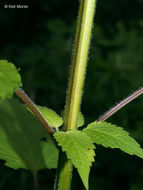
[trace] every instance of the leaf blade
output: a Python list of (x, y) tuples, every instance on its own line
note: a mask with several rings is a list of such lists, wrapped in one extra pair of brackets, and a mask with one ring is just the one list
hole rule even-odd
[(143, 150), (137, 142), (131, 137), (130, 137), (128, 132), (123, 130), (123, 128), (119, 127), (116, 126), (109, 123), (103, 122), (95, 122), (90, 124), (82, 131), (85, 133), (91, 138), (94, 143), (99, 144), (107, 148), (109, 147), (112, 148), (118, 148), (127, 153), (131, 155), (135, 155), (139, 157), (143, 158)]
[[(38, 170), (45, 168), (56, 168), (57, 164), (58, 155), (58, 151), (52, 139), (47, 133), (43, 127), (38, 120), (37, 120), (25, 110), (24, 105), (19, 103), (16, 99), (11, 99), (10, 101), (8, 100), (3, 101), (0, 105), (0, 158), (6, 161), (7, 166), (15, 169), (22, 168), (29, 169), (33, 171)], [(49, 141), (41, 141), (42, 137), (46, 137)]]
[(46, 120), (50, 127), (56, 128), (59, 127), (63, 124), (63, 120), (62, 117), (61, 117), (53, 110), (43, 106), (36, 105), (37, 108), (42, 114)]
[(92, 144), (92, 143), (90, 138), (85, 134), (80, 131), (69, 131), (65, 132), (56, 132), (54, 135), (55, 138), (59, 145), (60, 146), (62, 146), (62, 150), (67, 152), (67, 157), (70, 158), (73, 164), (77, 169), (80, 176), (86, 189), (88, 189), (88, 180), (90, 169), (90, 167), (94, 161), (94, 158), (95, 154), (93, 149), (96, 147)]
[(0, 102), (1, 102), (6, 98), (8, 98), (12, 96), (14, 91), (19, 87), (22, 86), (21, 79), (20, 75), (19, 75), (18, 71), (15, 66), (11, 63), (5, 60), (0, 60)]

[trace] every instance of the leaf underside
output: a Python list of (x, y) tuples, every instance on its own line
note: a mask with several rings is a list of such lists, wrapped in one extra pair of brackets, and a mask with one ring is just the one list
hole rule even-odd
[[(4, 160), (6, 161), (5, 165), (12, 168), (16, 169), (21, 168), (29, 169), (32, 171), (39, 170), (45, 168), (56, 168), (57, 164), (58, 155), (58, 151), (53, 141), (38, 120), (37, 120), (30, 114), (25, 110), (24, 105), (20, 103), (16, 100), (12, 98), (11, 100), (7, 100), (3, 101), (0, 105), (0, 159)], [(44, 137), (46, 137), (46, 140), (40, 140)]]
[(90, 138), (85, 134), (80, 131), (69, 131), (65, 132), (56, 132), (54, 135), (55, 138), (58, 143), (62, 148), (63, 151), (66, 151), (66, 153), (69, 160), (70, 158), (73, 164), (77, 169), (82, 180), (84, 185), (85, 185), (86, 189), (88, 189), (88, 180), (90, 169), (90, 167), (94, 161), (94, 158), (95, 154), (93, 149), (95, 148)]
[(123, 130), (123, 128), (119, 127), (116, 126), (109, 123), (103, 122), (95, 122), (90, 124), (82, 131), (85, 133), (92, 139), (93, 143), (100, 144), (105, 147), (116, 148), (118, 148), (127, 153), (131, 155), (135, 155), (140, 157), (143, 158), (143, 150), (137, 142), (131, 137), (130, 137), (128, 132)]
[(0, 60), (0, 102), (1, 102), (6, 98), (8, 98), (12, 96), (14, 91), (19, 87), (22, 85), (21, 82), (21, 78), (18, 72), (18, 71), (15, 66), (11, 63), (5, 60)]

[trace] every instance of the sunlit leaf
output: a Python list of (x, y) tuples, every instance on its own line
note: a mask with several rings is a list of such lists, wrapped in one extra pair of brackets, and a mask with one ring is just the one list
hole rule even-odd
[(95, 148), (91, 140), (86, 134), (81, 132), (82, 131), (69, 131), (65, 132), (56, 132), (54, 135), (55, 138), (58, 143), (62, 148), (63, 151), (66, 151), (67, 157), (71, 160), (73, 164), (77, 169), (85, 187), (88, 189), (88, 181), (90, 169), (93, 161), (94, 163), (94, 158), (95, 154), (93, 149)]
[(95, 122), (90, 124), (82, 131), (85, 133), (91, 138), (94, 143), (99, 144), (100, 144), (105, 147), (116, 148), (118, 148), (127, 153), (131, 155), (136, 155), (142, 158), (143, 158), (143, 150), (140, 146), (133, 138), (129, 136), (129, 133), (122, 128), (112, 124), (105, 122)]
[(15, 66), (11, 63), (5, 60), (0, 60), (0, 102), (6, 98), (8, 98), (12, 96), (14, 91), (19, 87), (22, 85), (21, 82), (21, 78), (18, 72), (18, 71)]
[[(59, 116), (55, 111), (44, 106), (35, 105), (37, 108), (42, 114), (46, 120), (50, 127), (56, 128), (61, 126), (63, 124), (63, 120), (62, 117)], [(32, 111), (27, 107), (25, 108), (32, 113), (34, 115)]]

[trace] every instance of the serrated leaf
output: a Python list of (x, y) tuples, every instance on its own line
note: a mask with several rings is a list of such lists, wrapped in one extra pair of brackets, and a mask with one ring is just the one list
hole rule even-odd
[[(45, 168), (56, 168), (57, 164), (58, 155), (58, 151), (53, 141), (38, 120), (37, 120), (30, 114), (26, 111), (23, 104), (12, 98), (11, 100), (7, 100), (3, 101), (0, 105), (0, 159), (7, 161), (5, 164), (9, 167), (17, 169), (18, 168), (24, 168), (29, 169), (33, 171)], [(40, 139), (44, 137), (48, 139), (44, 141)]]
[(66, 151), (67, 157), (71, 160), (73, 164), (77, 169), (82, 180), (84, 185), (85, 185), (86, 189), (88, 189), (88, 180), (90, 169), (90, 167), (94, 161), (94, 158), (95, 154), (93, 149), (95, 148), (90, 138), (85, 134), (80, 131), (69, 131), (65, 132), (56, 132), (54, 135), (55, 138), (58, 143), (62, 148), (63, 151)]
[(143, 158), (143, 150), (137, 142), (131, 137), (130, 137), (128, 132), (123, 130), (123, 128), (117, 126), (106, 122), (95, 122), (90, 124), (82, 131), (85, 133), (91, 138), (94, 143), (99, 144), (100, 144), (105, 147), (116, 148), (118, 148), (127, 153), (131, 155), (136, 155), (142, 158)]
[(11, 63), (5, 60), (0, 60), (0, 102), (1, 102), (6, 98), (8, 98), (12, 96), (14, 91), (19, 87), (22, 85), (21, 82), (21, 78), (18, 72), (18, 71), (15, 66)]
[[(84, 117), (82, 113), (80, 111), (79, 113), (77, 125), (77, 127), (80, 127), (84, 125)], [(65, 116), (65, 111), (62, 111), (61, 116), (62, 114), (63, 120)]]
[[(50, 127), (56, 128), (61, 126), (63, 124), (63, 120), (62, 117), (59, 116), (55, 111), (44, 106), (35, 105), (37, 108), (42, 114), (46, 120)], [(34, 115), (32, 111), (27, 107), (25, 108), (32, 113)]]

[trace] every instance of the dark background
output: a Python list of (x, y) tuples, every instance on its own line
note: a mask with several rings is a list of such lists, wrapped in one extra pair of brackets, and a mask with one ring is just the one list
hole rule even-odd
[[(45, 105), (55, 110), (59, 113), (64, 109), (67, 86), (69, 67), (71, 63), (71, 57), (73, 46), (77, 15), (79, 4), (78, 0), (71, 1), (65, 0), (38, 0), (20, 1), (16, 2), (12, 1), (8, 1), (0, 2), (0, 59), (6, 59), (14, 63), (19, 69), (23, 79), (23, 88), (34, 101), (40, 105)], [(86, 79), (84, 87), (84, 94), (81, 109), (86, 121), (85, 126), (90, 122), (94, 121), (103, 113), (129, 94), (142, 86), (143, 82), (143, 0), (98, 0), (92, 35)], [(143, 190), (143, 160), (135, 156), (128, 155), (118, 150), (107, 149), (97, 146), (96, 153), (96, 161), (93, 165), (90, 175), (90, 190)], [(127, 130), (137, 141), (143, 145), (143, 97), (141, 96), (107, 120), (116, 124)], [(0, 189), (5, 190), (10, 188), (24, 190), (30, 190), (34, 189), (32, 176), (28, 171), (20, 169), (16, 171), (5, 166), (3, 161), (0, 162)], [(51, 190), (54, 182), (55, 170), (41, 170), (39, 173), (40, 190)], [(78, 175), (75, 169), (72, 184), (72, 189), (85, 190)], [(4, 4), (25, 4), (30, 7), (27, 9), (16, 9), (4, 8)]]

